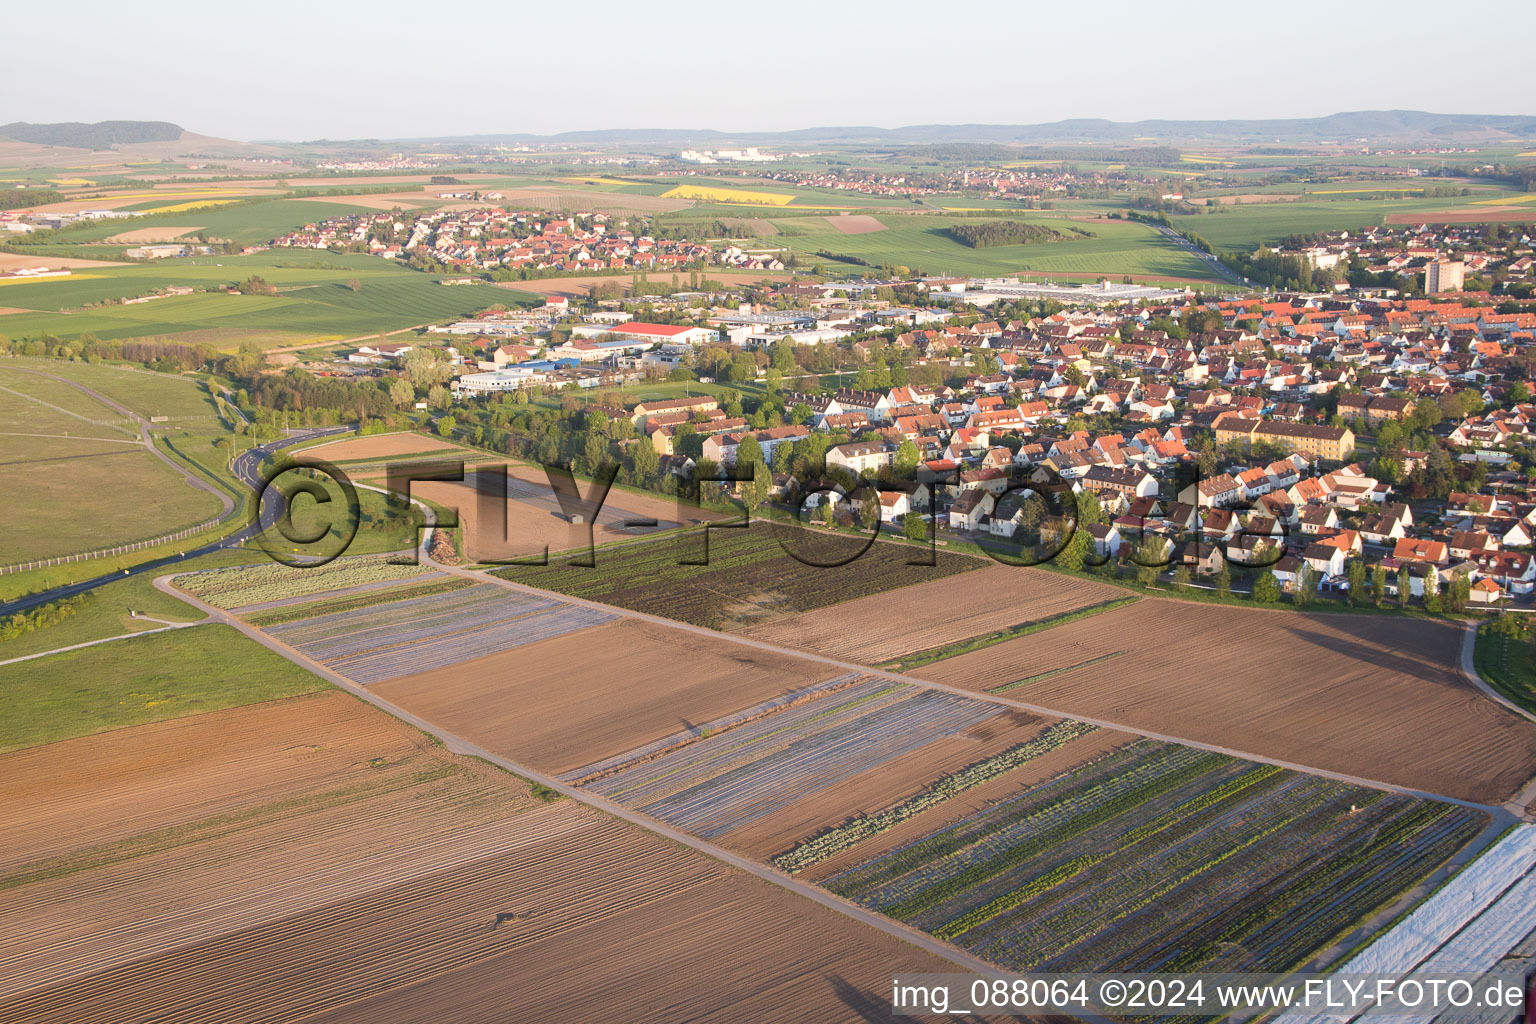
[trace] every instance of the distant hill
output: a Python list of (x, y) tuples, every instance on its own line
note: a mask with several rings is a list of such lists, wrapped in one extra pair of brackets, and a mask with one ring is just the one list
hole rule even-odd
[(103, 121), (95, 123), (68, 122), (60, 123), (39, 123), (15, 122), (0, 126), (0, 136), (19, 142), (41, 145), (98, 150), (108, 149), (115, 145), (177, 141), (183, 136), (183, 128), (170, 122), (152, 121)]
[(1316, 118), (1236, 120), (1153, 120), (1118, 122), (1101, 119), (1074, 119), (1034, 125), (920, 125), (889, 129), (865, 126), (809, 128), (786, 132), (730, 132), (702, 129), (619, 129), (562, 133), (549, 136), (522, 134), (480, 135), (398, 141), (483, 144), (547, 142), (648, 147), (719, 147), (735, 145), (865, 144), (883, 146), (915, 146), (959, 143), (1017, 145), (1076, 143), (1175, 143), (1204, 142), (1260, 144), (1282, 142), (1312, 144), (1368, 139), (1373, 143), (1489, 143), (1536, 138), (1536, 115), (1443, 114), (1395, 110), (1344, 112)]

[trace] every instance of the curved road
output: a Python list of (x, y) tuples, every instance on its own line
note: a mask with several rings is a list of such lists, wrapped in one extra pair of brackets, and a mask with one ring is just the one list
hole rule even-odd
[[(264, 513), (234, 533), (177, 554), (148, 561), (124, 570), (103, 574), (90, 579), (38, 592), (0, 605), (0, 616), (27, 610), (48, 602), (90, 591), (111, 582), (158, 569), (244, 542), (261, 532), (260, 520), (272, 522), (280, 511), (282, 498), (275, 488), (266, 492)], [(351, 431), (350, 427), (334, 427), (295, 433), (253, 448), (235, 457), (233, 468), (236, 478), (254, 492), (261, 486), (261, 465), (267, 456), (283, 448), (324, 436)], [(226, 515), (234, 512), (234, 506), (225, 495), (224, 500), (229, 503)], [(187, 473), (186, 468), (172, 462), (179, 472)], [(170, 459), (150, 444), (161, 458)], [(209, 487), (205, 482), (198, 481), (199, 485)]]

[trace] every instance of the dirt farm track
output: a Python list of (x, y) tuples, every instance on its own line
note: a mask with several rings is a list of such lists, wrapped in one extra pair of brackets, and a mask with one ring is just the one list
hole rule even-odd
[[(893, 970), (941, 971), (949, 965), (877, 931), (572, 801), (539, 803), (519, 779), (477, 761), (447, 755), (414, 730), (340, 692), (332, 691), (55, 743), (0, 756), (9, 794), (0, 831), (0, 883), (6, 887), (8, 927), (0, 942), (0, 1021), (21, 1023), (167, 1020), (490, 1021), (565, 1020), (867, 1020)], [(580, 978), (591, 998), (571, 999), (572, 978)]]

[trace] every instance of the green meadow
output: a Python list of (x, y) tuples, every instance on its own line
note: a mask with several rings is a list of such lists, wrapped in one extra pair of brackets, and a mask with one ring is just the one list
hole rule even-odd
[(784, 244), (800, 254), (802, 264), (821, 262), (826, 271), (852, 270), (860, 273), (867, 268), (819, 257), (816, 252), (830, 252), (860, 258), (877, 267), (883, 264), (906, 266), (932, 274), (997, 275), (1021, 271), (1086, 275), (1138, 274), (1167, 278), (1211, 279), (1209, 267), (1164, 236), (1145, 225), (1129, 222), (1080, 223), (1036, 216), (1027, 220), (1060, 229), (1076, 226), (1091, 233), (1091, 237), (1072, 237), (1059, 241), (971, 249), (951, 239), (942, 229), (952, 223), (976, 223), (976, 219), (958, 220), (936, 216), (880, 216), (888, 227), (884, 231), (846, 235), (831, 229), (802, 233), (809, 225), (795, 223), (791, 233), (781, 237)]
[[(247, 256), (202, 257), (79, 270), (69, 278), (10, 284), (0, 289), (0, 305), (27, 310), (0, 318), (0, 333), (13, 338), (52, 334), (71, 337), (89, 331), (103, 338), (174, 336), (192, 332), (220, 332), (234, 348), (242, 331), (273, 335), (291, 344), (309, 338), (324, 341), (390, 331), (473, 314), (493, 305), (528, 305), (542, 301), (528, 294), (484, 283), (445, 288), (436, 275), (423, 274), (372, 256), (303, 250), (272, 250)], [(159, 298), (141, 304), (121, 305), (117, 301), (174, 286), (217, 290), (246, 280), (257, 275), (278, 290), (276, 295), (227, 294), (222, 290)]]

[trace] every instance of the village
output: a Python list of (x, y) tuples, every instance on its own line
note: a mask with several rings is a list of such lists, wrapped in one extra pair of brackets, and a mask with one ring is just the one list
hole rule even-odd
[[(427, 268), (473, 271), (508, 269), (531, 271), (677, 270), (692, 266), (715, 265), (752, 269), (783, 270), (780, 261), (752, 256), (735, 247), (715, 248), (702, 242), (668, 237), (658, 238), (632, 228), (629, 219), (592, 211), (572, 214), (511, 210), (497, 206), (466, 210), (407, 213), (400, 211), (355, 213), (331, 218), (275, 238), (271, 246), (361, 251)], [(500, 200), (500, 192), (442, 193), (445, 199)]]
[[(611, 300), (598, 309), (555, 296), (536, 309), (494, 312), (432, 329), (450, 336), (460, 430), (543, 393), (574, 392), (562, 409), (573, 430), (594, 414), (633, 425), (612, 450), (650, 484), (732, 468), (746, 457), (772, 473), (766, 500), (830, 523), (875, 525), (916, 539), (929, 531), (987, 546), (1050, 552), (1077, 526), (1092, 540), (1087, 561), (1159, 562), (1199, 586), (1226, 589), (1266, 568), (1282, 592), (1346, 593), (1369, 585), (1377, 596), (1490, 605), (1528, 600), (1536, 584), (1536, 498), (1530, 493), (1532, 394), (1528, 384), (1536, 312), (1501, 313), (1475, 293), (1414, 299), (1293, 294), (1223, 302), (1170, 293), (1117, 297), (1121, 285), (1055, 289), (1076, 300), (1030, 299), (997, 281), (930, 279), (758, 286), (754, 304), (696, 292), (645, 300), (644, 310), (669, 322), (646, 322)], [(660, 381), (700, 384), (699, 395), (623, 403), (623, 388)], [(362, 347), (352, 362), (384, 368), (435, 335), (413, 341)], [(806, 470), (833, 481), (820, 493), (806, 493)]]

